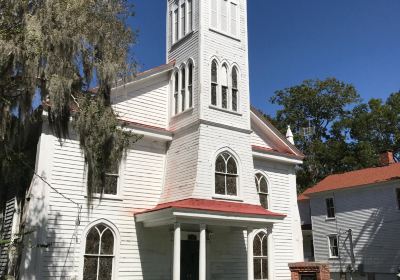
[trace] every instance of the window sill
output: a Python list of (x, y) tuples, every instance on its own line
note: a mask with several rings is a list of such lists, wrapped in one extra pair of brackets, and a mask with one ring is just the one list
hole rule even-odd
[(331, 218), (327, 217), (326, 216), (325, 221), (332, 221), (336, 220), (336, 217)]
[(194, 32), (193, 30), (189, 32), (175, 42), (170, 46), (170, 50), (172, 50), (181, 44), (185, 41), (187, 40), (187, 38), (191, 37)]
[(184, 111), (180, 112), (177, 114), (172, 116), (171, 119), (175, 119), (187, 114), (188, 114), (193, 111), (193, 107), (189, 107), (191, 108), (188, 108)]
[(340, 258), (338, 257), (329, 257), (329, 260), (338, 260)]
[(226, 37), (234, 40), (240, 42), (241, 40), (239, 38), (224, 32), (211, 27), (210, 26), (209, 30), (218, 34), (222, 35)]
[[(123, 200), (120, 196), (116, 195), (102, 195), (104, 196), (97, 195), (93, 195), (93, 199), (96, 200), (101, 200), (118, 201), (123, 201)], [(86, 195), (83, 197), (88, 198), (88, 196)]]
[(209, 105), (209, 108), (212, 109), (228, 113), (239, 116), (242, 116), (242, 114), (236, 111), (234, 111), (218, 107), (214, 105)]
[(244, 201), (237, 196), (220, 195), (216, 194), (215, 194), (211, 197), (214, 199), (220, 200), (224, 200), (235, 201), (242, 202)]

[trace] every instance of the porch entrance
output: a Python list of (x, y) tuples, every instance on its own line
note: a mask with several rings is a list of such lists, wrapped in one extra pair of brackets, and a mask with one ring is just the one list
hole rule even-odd
[(180, 280), (199, 280), (199, 241), (195, 239), (193, 240), (181, 240), (181, 275)]

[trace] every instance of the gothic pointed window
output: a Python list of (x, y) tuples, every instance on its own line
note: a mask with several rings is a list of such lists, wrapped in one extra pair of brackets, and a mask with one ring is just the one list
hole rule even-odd
[(233, 112), (238, 110), (238, 72), (236, 67), (233, 67), (232, 72), (232, 96), (231, 100), (232, 104), (231, 104)]
[(266, 233), (262, 231), (257, 234), (254, 238), (253, 242), (254, 274), (254, 280), (267, 280), (268, 278), (268, 237)]
[(228, 152), (224, 152), (219, 154), (216, 160), (215, 165), (215, 193), (221, 195), (237, 196), (238, 174), (238, 170), (236, 161), (232, 155)]
[(193, 63), (191, 62), (189, 62), (188, 67), (188, 94), (189, 108), (193, 107)]
[(212, 61), (211, 70), (211, 104), (216, 106), (217, 104), (217, 96), (218, 78), (217, 64), (216, 60), (214, 60)]
[(100, 280), (98, 279), (110, 280), (112, 279), (113, 265), (115, 256), (114, 243), (114, 235), (112, 231), (109, 227), (104, 224), (98, 224), (90, 229), (86, 237), (86, 242), (84, 258), (84, 262), (83, 279), (90, 280)]
[(177, 114), (179, 109), (178, 105), (178, 99), (179, 83), (179, 73), (177, 72), (175, 73), (174, 82), (174, 113)]
[(185, 110), (186, 106), (186, 71), (184, 67), (183, 67), (181, 71), (181, 111), (183, 112)]
[(227, 67), (225, 63), (222, 67), (221, 76), (221, 104), (222, 108), (227, 109), (228, 105), (228, 80)]
[(269, 189), (268, 182), (266, 178), (263, 174), (259, 173), (258, 172), (255, 176), (255, 183), (257, 188), (258, 196), (259, 194), (260, 203), (264, 208), (268, 209), (269, 207)]

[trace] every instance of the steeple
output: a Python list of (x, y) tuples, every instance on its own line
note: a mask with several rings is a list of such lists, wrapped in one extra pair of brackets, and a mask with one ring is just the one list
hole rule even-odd
[(292, 132), (291, 129), (290, 125), (287, 126), (286, 138), (290, 143), (294, 145), (294, 137)]

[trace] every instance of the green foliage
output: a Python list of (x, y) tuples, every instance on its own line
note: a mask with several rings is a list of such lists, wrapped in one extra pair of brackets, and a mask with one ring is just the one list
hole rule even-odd
[[(128, 52), (135, 41), (135, 33), (131, 31), (126, 22), (132, 14), (132, 6), (128, 0), (108, 0), (104, 1), (90, 0), (12, 0), (0, 2), (0, 147), (0, 159), (2, 170), (1, 179), (8, 170), (21, 166), (20, 161), (28, 161), (28, 165), (35, 165), (30, 155), (35, 153), (38, 136), (27, 139), (28, 135), (25, 129), (33, 124), (40, 125), (42, 120), (33, 116), (41, 114), (43, 109), (40, 105), (35, 111), (32, 107), (32, 100), (37, 99), (49, 105), (48, 118), (52, 128), (59, 138), (67, 137), (70, 118), (76, 118), (75, 125), (79, 133), (81, 147), (88, 163), (90, 178), (90, 190), (99, 188), (107, 161), (121, 155), (126, 146), (127, 134), (116, 129), (117, 120), (110, 106), (110, 95), (112, 83), (133, 73), (135, 64)], [(96, 105), (98, 122), (92, 121), (94, 106), (85, 98), (80, 97), (91, 95), (90, 88), (94, 80), (97, 86)], [(77, 114), (71, 114), (71, 103), (75, 108), (77, 99), (82, 103)], [(22, 149), (18, 143), (28, 141), (30, 150)], [(24, 177), (29, 181), (31, 172), (26, 172)], [(19, 137), (14, 137), (15, 128), (19, 130)], [(91, 123), (91, 128), (84, 127), (83, 123)], [(11, 156), (7, 151), (14, 151), (15, 155)], [(106, 129), (103, 135), (98, 131)], [(105, 133), (111, 133), (107, 140)], [(27, 187), (26, 183), (17, 182)], [(112, 149), (105, 152), (101, 149)], [(93, 137), (98, 138), (97, 143)]]
[(118, 166), (124, 151), (131, 143), (137, 141), (138, 137), (129, 132), (119, 128), (119, 123), (111, 107), (106, 105), (98, 98), (83, 97), (79, 99), (79, 108), (73, 122), (74, 127), (79, 136), (80, 145), (85, 148), (83, 150), (87, 167), (87, 185), (88, 197), (91, 198), (93, 193), (102, 193), (105, 185), (105, 173), (112, 169), (113, 165)]
[[(366, 104), (362, 103), (358, 93), (352, 85), (339, 81), (334, 78), (329, 78), (323, 81), (317, 80), (307, 80), (300, 85), (277, 91), (270, 101), (282, 106), (273, 121), (282, 132), (286, 132), (286, 126), (291, 125), (295, 131), (295, 145), (302, 150), (306, 156), (304, 163), (297, 171), (298, 191), (301, 192), (332, 173), (339, 173), (378, 165), (379, 153), (385, 150), (394, 150), (395, 154), (399, 155), (400, 149), (400, 117), (398, 113), (400, 108), (400, 93), (393, 93), (385, 103), (379, 99), (372, 99)], [(311, 135), (305, 136), (300, 133), (304, 127), (313, 127), (316, 131)]]

